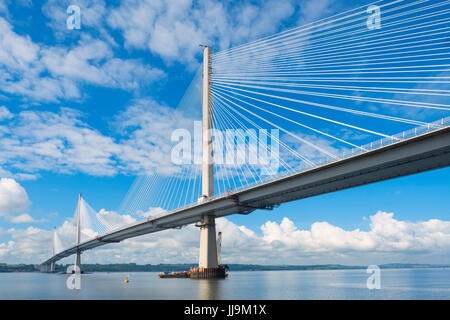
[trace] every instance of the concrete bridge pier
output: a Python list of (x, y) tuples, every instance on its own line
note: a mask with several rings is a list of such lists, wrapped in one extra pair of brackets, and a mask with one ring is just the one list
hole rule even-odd
[(225, 278), (225, 268), (219, 265), (218, 264), (217, 245), (216, 240), (215, 217), (211, 215), (203, 216), (203, 221), (199, 226), (201, 230), (200, 239), (199, 266), (198, 268), (191, 268), (191, 273), (190, 277), (194, 279)]
[(75, 253), (74, 271), (75, 272), (79, 271), (80, 273), (81, 271), (81, 251), (77, 251), (76, 255)]
[(39, 267), (40, 272), (46, 273), (48, 269), (48, 265), (46, 264), (41, 264)]
[(199, 266), (199, 268), (218, 268), (217, 249), (216, 241), (215, 216), (203, 216), (203, 222), (200, 226), (201, 231), (200, 238)]
[[(82, 195), (80, 192), (77, 207), (77, 222), (76, 241), (77, 245), (79, 245), (81, 241), (81, 207)], [(77, 271), (81, 273), (81, 251), (78, 249), (75, 255), (74, 270), (74, 272), (78, 272)]]

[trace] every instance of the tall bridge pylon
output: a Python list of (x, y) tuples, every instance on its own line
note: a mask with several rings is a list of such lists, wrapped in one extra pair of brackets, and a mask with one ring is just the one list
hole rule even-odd
[[(76, 241), (76, 245), (79, 245), (81, 241), (81, 207), (82, 195), (80, 192), (79, 195), (77, 206), (76, 215), (77, 220)], [(81, 271), (81, 250), (79, 249), (78, 248), (75, 255), (74, 270), (78, 270)]]
[[(213, 140), (212, 135), (213, 124), (211, 112), (211, 73), (212, 69), (211, 62), (211, 47), (205, 46), (203, 54), (203, 82), (202, 105), (202, 174), (202, 194), (199, 199), (200, 202), (214, 196)], [(207, 214), (202, 217), (202, 223), (196, 226), (200, 226), (200, 247), (198, 268), (191, 269), (191, 276), (194, 278), (213, 278), (225, 276), (224, 270), (218, 266), (215, 220), (215, 216)]]
[[(52, 241), (52, 256), (54, 256), (55, 255), (57, 250), (56, 249), (56, 239), (57, 235), (56, 232), (56, 227), (54, 227)], [(55, 263), (53, 260), (50, 265), (50, 271), (51, 273), (55, 272)]]

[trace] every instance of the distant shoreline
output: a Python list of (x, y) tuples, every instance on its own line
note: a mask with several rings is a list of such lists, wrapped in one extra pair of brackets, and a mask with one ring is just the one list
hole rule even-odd
[[(127, 264), (82, 264), (82, 270), (89, 273), (96, 272), (152, 272), (175, 271), (185, 271), (189, 270), (191, 266), (198, 266), (195, 264), (164, 264), (150, 265), (152, 264), (141, 265), (131, 263)], [(358, 270), (367, 269), (368, 266), (351, 266), (335, 264), (313, 265), (263, 265), (241, 264), (228, 264), (229, 271), (279, 271), (302, 270)], [(412, 269), (435, 268), (450, 268), (450, 265), (418, 264), (392, 263), (379, 265), (380, 269)], [(21, 272), (39, 272), (39, 265), (27, 264), (10, 264), (0, 263), (0, 273)], [(57, 264), (54, 272), (64, 272), (70, 264), (64, 265)]]

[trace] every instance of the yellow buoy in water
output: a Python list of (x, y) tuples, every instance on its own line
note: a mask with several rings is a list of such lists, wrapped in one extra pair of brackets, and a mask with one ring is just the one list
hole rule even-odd
[(126, 279), (124, 281), (125, 283), (129, 283), (129, 280), (127, 276)]

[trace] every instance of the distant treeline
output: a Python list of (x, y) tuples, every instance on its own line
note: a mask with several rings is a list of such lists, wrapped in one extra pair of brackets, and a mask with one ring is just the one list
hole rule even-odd
[[(127, 264), (82, 264), (82, 268), (83, 272), (143, 272), (182, 271), (188, 271), (191, 266), (197, 267), (197, 264), (159, 264), (153, 265), (151, 264), (139, 265), (135, 263), (129, 263)], [(297, 270), (341, 270), (366, 269), (368, 266), (348, 266), (336, 264), (318, 265), (261, 265), (239, 264), (227, 264), (229, 271), (268, 271)], [(35, 272), (39, 271), (39, 265), (25, 264), (8, 264), (0, 263), (0, 272)], [(406, 268), (450, 268), (450, 265), (415, 264), (397, 264), (387, 264), (379, 265), (381, 269)], [(63, 272), (67, 270), (68, 265), (63, 265), (57, 264), (55, 268), (55, 272)]]
[(30, 272), (37, 271), (35, 267), (35, 265), (27, 264), (8, 264), (0, 263), (0, 272)]

